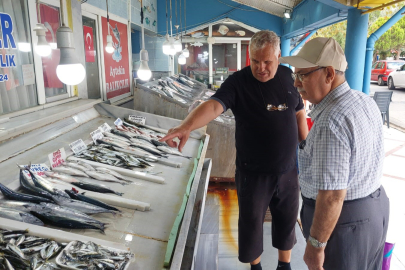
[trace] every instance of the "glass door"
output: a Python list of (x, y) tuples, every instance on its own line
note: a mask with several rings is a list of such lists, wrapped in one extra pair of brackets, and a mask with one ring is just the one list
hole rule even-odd
[(100, 83), (99, 60), (97, 26), (97, 22), (95, 15), (94, 18), (90, 18), (91, 15), (87, 15), (82, 17), (83, 25), (84, 43), (85, 51), (85, 65), (87, 77), (87, 83), (88, 99), (96, 99), (101, 98)]

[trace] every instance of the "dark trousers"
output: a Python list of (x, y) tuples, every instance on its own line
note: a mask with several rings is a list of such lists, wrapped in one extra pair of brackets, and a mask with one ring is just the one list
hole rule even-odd
[[(383, 257), (384, 246), (387, 233), (389, 218), (389, 200), (382, 186), (370, 195), (364, 198), (344, 202), (341, 214), (328, 242), (325, 251), (325, 255), (324, 270), (381, 270)], [(308, 238), (314, 215), (315, 207), (315, 200), (308, 199), (303, 196), (303, 203), (300, 215), (301, 215), (304, 237)]]
[(299, 200), (299, 194), (297, 169), (295, 168), (289, 172), (279, 175), (251, 175), (243, 173), (237, 170), (235, 179), (237, 190), (239, 209), (238, 234), (239, 252), (239, 261), (246, 263), (251, 262), (258, 258), (263, 252), (263, 224), (266, 212), (269, 206), (272, 217), (272, 242), (274, 247), (280, 250), (290, 250), (296, 242), (295, 225), (298, 216)]

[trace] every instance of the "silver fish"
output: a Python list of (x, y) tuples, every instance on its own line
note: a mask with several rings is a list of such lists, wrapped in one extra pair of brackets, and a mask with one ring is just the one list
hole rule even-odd
[(23, 241), (24, 243), (25, 237), (24, 233), (23, 235), (22, 235), (19, 237), (18, 238), (16, 241), (15, 245), (18, 247)]
[(85, 173), (87, 173), (85, 172), (89, 170), (84, 166), (81, 165), (77, 163), (71, 162), (66, 162), (62, 164), (65, 165), (65, 166), (80, 170), (81, 171)]
[(109, 168), (101, 167), (97, 167), (96, 170), (98, 171), (112, 175), (119, 179), (126, 181), (131, 182), (131, 180), (129, 180), (125, 177), (119, 173), (113, 170), (107, 169)]
[(69, 175), (61, 174), (62, 173), (51, 172), (45, 171), (45, 175), (49, 177), (55, 178), (63, 181), (68, 183), (72, 183), (79, 182), (79, 180), (78, 180), (73, 177)]
[(26, 223), (42, 226), (44, 225), (43, 222), (34, 216), (28, 213), (18, 211), (5, 208), (1, 208), (0, 211), (0, 217), (6, 218)]
[(6, 264), (7, 269), (10, 270), (14, 270), (13, 266), (11, 264), (7, 259), (8, 258), (4, 258), (4, 260)]
[(41, 208), (38, 204), (27, 202), (23, 202), (7, 200), (0, 200), (0, 208), (6, 208), (19, 211), (28, 212), (41, 209)]
[(68, 199), (64, 197), (57, 196), (53, 196), (54, 199), (57, 204), (63, 206), (75, 209), (86, 214), (107, 213), (115, 213), (114, 211), (108, 210), (104, 208), (97, 206), (81, 201), (74, 200), (72, 199)]
[(79, 176), (88, 177), (88, 175), (82, 171), (79, 170), (71, 167), (64, 166), (60, 166), (52, 169), (52, 171), (69, 175), (75, 176)]
[(95, 169), (89, 164), (85, 162), (81, 161), (79, 161), (78, 164), (83, 166), (87, 168), (86, 169), (91, 171), (95, 171)]
[(7, 245), (7, 249), (11, 250), (12, 252), (24, 260), (26, 259), (25, 255), (24, 254), (16, 245), (9, 243)]
[(33, 247), (22, 249), (21, 250), (22, 252), (27, 253), (31, 253), (39, 251), (48, 247), (51, 243), (52, 242), (47, 242)]

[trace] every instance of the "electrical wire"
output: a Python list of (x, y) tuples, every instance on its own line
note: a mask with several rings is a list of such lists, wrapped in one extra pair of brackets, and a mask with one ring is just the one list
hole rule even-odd
[(108, 6), (108, 0), (106, 0), (106, 5), (107, 17), (107, 21), (108, 35), (110, 35), (109, 19)]
[(38, 13), (37, 11), (38, 15), (38, 23), (41, 23), (41, 15), (40, 6), (40, 2), (41, 1), (37, 0), (37, 5)]
[(168, 8), (167, 4), (167, 0), (166, 1), (166, 34), (168, 34), (168, 11), (167, 6)]
[(184, 17), (185, 23), (185, 35), (186, 33), (186, 27), (187, 29), (186, 25), (187, 27), (186, 22), (186, 13), (187, 15), (186, 8), (186, 0), (184, 0), (184, 13), (185, 19)]

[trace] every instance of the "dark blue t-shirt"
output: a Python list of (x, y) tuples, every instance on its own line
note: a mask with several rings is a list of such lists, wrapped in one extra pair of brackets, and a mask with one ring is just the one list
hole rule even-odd
[[(264, 83), (257, 80), (253, 75), (250, 66), (246, 67), (230, 76), (226, 80), (221, 87), (211, 98), (220, 102), (224, 106), (224, 111), (231, 109), (235, 117), (236, 123), (236, 134), (235, 132), (237, 154), (236, 161), (236, 165), (239, 170), (249, 173), (283, 174), (293, 169), (296, 164), (296, 148), (298, 141), (298, 131), (296, 117), (296, 112), (303, 108), (303, 102), (301, 97), (297, 90), (294, 86), (294, 82), (291, 76), (292, 70), (280, 64), (274, 78)], [(268, 111), (267, 108), (268, 103), (276, 106), (287, 103), (288, 109), (284, 111)]]

